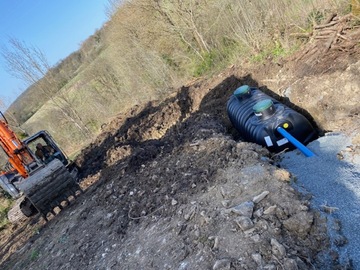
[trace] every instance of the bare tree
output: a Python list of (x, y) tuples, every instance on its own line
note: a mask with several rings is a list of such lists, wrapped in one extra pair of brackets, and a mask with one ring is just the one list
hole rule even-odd
[(110, 20), (112, 16), (113, 16), (120, 7), (125, 0), (108, 0), (107, 4), (105, 6), (105, 13)]
[(201, 7), (203, 3), (200, 1), (188, 0), (190, 1), (184, 1), (176, 0), (178, 1), (160, 0), (152, 0), (147, 3), (140, 4), (144, 8), (151, 8), (156, 11), (172, 31), (176, 33), (184, 43), (188, 45), (202, 60), (203, 58), (202, 53), (209, 53), (211, 49), (204, 35), (204, 30), (200, 25), (200, 18), (204, 17), (203, 11)]
[(24, 128), (22, 128), (19, 122), (13, 113), (8, 110), (9, 105), (8, 102), (6, 102), (4, 98), (0, 97), (0, 110), (4, 115), (9, 123), (10, 126), (15, 130), (19, 131), (23, 134), (28, 134)]
[(44, 53), (39, 48), (32, 46), (30, 46), (14, 38), (11, 38), (7, 41), (10, 47), (2, 47), (1, 54), (5, 61), (7, 71), (13, 76), (22, 80), (28, 85), (35, 85), (44, 95), (49, 100), (51, 100), (54, 105), (60, 110), (62, 114), (82, 132), (85, 137), (90, 137), (91, 133), (82, 121), (81, 117), (73, 107), (67, 97), (59, 92), (55, 86), (56, 84), (55, 75)]

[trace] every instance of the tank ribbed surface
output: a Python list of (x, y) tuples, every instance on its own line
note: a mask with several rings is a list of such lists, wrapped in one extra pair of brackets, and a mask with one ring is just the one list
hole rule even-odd
[[(268, 148), (270, 151), (277, 152), (281, 151), (287, 148), (292, 149), (295, 147), (290, 143), (281, 135), (276, 130), (277, 127), (281, 126), (286, 129), (289, 133), (302, 143), (307, 144), (318, 136), (308, 120), (302, 115), (267, 95), (258, 89), (250, 87), (250, 94), (242, 96), (240, 95), (232, 95), (229, 99), (227, 105), (227, 111), (229, 118), (233, 125), (240, 134), (244, 140), (262, 145)], [(258, 102), (262, 102), (270, 99), (272, 101), (275, 109), (275, 113), (269, 116), (263, 117), (256, 116), (254, 112), (254, 105), (257, 109), (260, 106), (255, 106)]]

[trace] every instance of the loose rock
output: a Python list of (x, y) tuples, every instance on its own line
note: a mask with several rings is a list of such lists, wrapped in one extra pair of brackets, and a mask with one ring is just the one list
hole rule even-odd
[(213, 270), (230, 270), (231, 265), (231, 261), (227, 259), (220, 259), (222, 260), (217, 260), (213, 266)]
[(287, 230), (288, 230), (293, 233), (296, 233), (303, 237), (305, 237), (309, 232), (311, 228), (313, 222), (314, 216), (312, 213), (308, 212), (299, 212), (293, 216), (283, 222), (283, 224)]
[(264, 210), (264, 214), (267, 215), (271, 214), (275, 211), (277, 206), (276, 205), (272, 205), (274, 206), (271, 206)]
[(258, 203), (264, 199), (270, 192), (269, 191), (265, 191), (260, 194), (254, 197), (252, 201), (255, 203)]
[(284, 246), (279, 243), (276, 239), (272, 238), (271, 240), (272, 252), (276, 257), (282, 258), (286, 256), (286, 251)]
[(235, 221), (238, 226), (244, 231), (250, 229), (254, 227), (254, 224), (250, 218), (245, 216), (240, 216), (242, 217), (238, 217)]
[(261, 254), (257, 253), (255, 253), (251, 255), (252, 258), (259, 267), (262, 267), (264, 263), (262, 258)]
[(298, 270), (298, 267), (296, 261), (294, 259), (286, 258), (284, 260), (284, 268), (288, 270)]
[(173, 199), (172, 198), (171, 205), (174, 206), (178, 204), (177, 200)]
[(254, 205), (255, 204), (251, 201), (247, 201), (230, 209), (230, 212), (243, 216), (245, 216), (251, 218), (253, 213)]

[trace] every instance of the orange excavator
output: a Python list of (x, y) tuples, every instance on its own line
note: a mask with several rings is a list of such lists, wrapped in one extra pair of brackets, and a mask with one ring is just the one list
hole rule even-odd
[(11, 223), (16, 223), (39, 212), (47, 221), (47, 214), (51, 213), (55, 215), (54, 208), (58, 207), (62, 209), (62, 201), (68, 201), (71, 196), (75, 197), (81, 190), (77, 181), (77, 169), (74, 163), (70, 162), (68, 158), (56, 143), (49, 133), (43, 130), (22, 141), (16, 135), (10, 128), (4, 115), (0, 111), (0, 145), (7, 157), (6, 169), (0, 172), (0, 187), (17, 201), (8, 213), (8, 217)]

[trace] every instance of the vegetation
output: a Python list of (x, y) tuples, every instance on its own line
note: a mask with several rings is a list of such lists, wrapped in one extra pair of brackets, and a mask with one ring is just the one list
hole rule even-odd
[(34, 261), (38, 259), (40, 255), (40, 252), (37, 250), (32, 250), (30, 256), (30, 261)]
[[(30, 134), (41, 129), (47, 129), (67, 152), (73, 153), (90, 141), (98, 132), (102, 123), (111, 117), (126, 110), (134, 105), (154, 99), (160, 99), (192, 77), (208, 76), (231, 64), (246, 60), (255, 61), (285, 57), (299, 46), (299, 40), (291, 37), (291, 33), (309, 31), (312, 26), (331, 12), (345, 12), (349, 5), (348, 0), (301, 0), (297, 1), (283, 0), (234, 1), (226, 0), (221, 1), (209, 0), (162, 1), (146, 0), (118, 1), (111, 0), (108, 7), (109, 21), (84, 42), (80, 49), (61, 61), (54, 67), (49, 67), (42, 53), (35, 48), (12, 39), (7, 49), (1, 54), (12, 61), (16, 57), (24, 60), (24, 51), (30, 55), (30, 59), (42, 63), (45, 69), (33, 72), (28, 89), (10, 108), (7, 112), (12, 123)], [(16, 74), (13, 66), (9, 65), (9, 70), (15, 75), (20, 76), (25, 74)], [(34, 71), (34, 67), (30, 65), (25, 72)], [(13, 54), (23, 51), (21, 55)]]
[(10, 197), (6, 194), (3, 193), (3, 191), (0, 191), (0, 230), (3, 230), (6, 226), (8, 224), (7, 215), (9, 208), (10, 210), (11, 202), (12, 202)]

